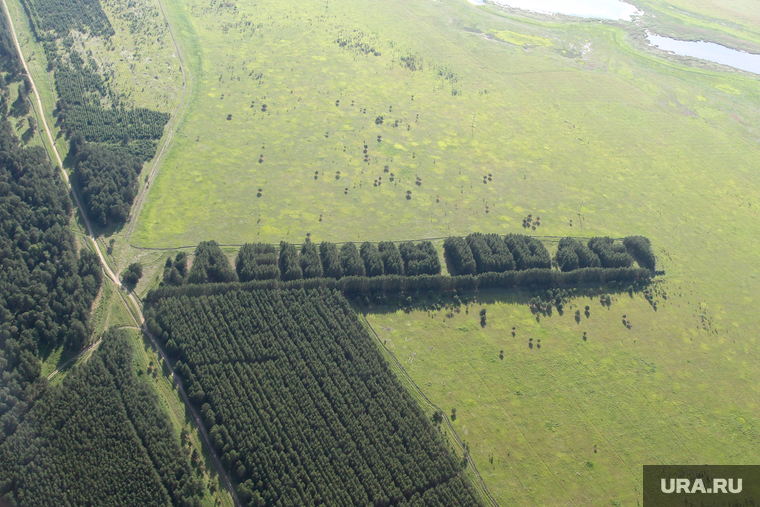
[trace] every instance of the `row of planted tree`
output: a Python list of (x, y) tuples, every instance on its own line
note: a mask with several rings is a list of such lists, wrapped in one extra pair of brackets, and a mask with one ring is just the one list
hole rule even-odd
[[(505, 236), (475, 233), (465, 237), (449, 237), (444, 242), (444, 254), (452, 277), (442, 275), (438, 253), (430, 241), (406, 242), (397, 245), (393, 242), (363, 243), (359, 249), (353, 243), (337, 244), (324, 242), (318, 245), (308, 240), (300, 248), (283, 241), (278, 251), (272, 244), (246, 244), (239, 250), (234, 270), (223, 251), (214, 241), (204, 242), (197, 247), (191, 270), (186, 255), (183, 251), (174, 258), (167, 259), (162, 286), (147, 295), (152, 299), (182, 292), (188, 294), (208, 294), (224, 292), (232, 288), (329, 287), (356, 294), (371, 292), (395, 293), (422, 290), (443, 290), (506, 287), (569, 286), (582, 284), (649, 280), (655, 265), (649, 240), (639, 236), (628, 237), (619, 242), (608, 238), (593, 238), (585, 242), (572, 238), (561, 239), (553, 260), (544, 245), (537, 238), (512, 234)], [(206, 284), (226, 284), (212, 288)], [(636, 260), (640, 267), (633, 266)]]

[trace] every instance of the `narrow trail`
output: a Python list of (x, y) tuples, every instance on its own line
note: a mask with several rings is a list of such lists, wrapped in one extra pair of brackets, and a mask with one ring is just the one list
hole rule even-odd
[[(83, 350), (75, 356), (71, 358), (67, 361), (58, 367), (51, 373), (46, 377), (48, 381), (49, 380), (62, 370), (66, 368), (69, 364), (73, 362), (88, 352), (93, 350), (98, 347), (102, 340), (101, 338), (87, 348)], [(121, 326), (116, 329), (126, 329), (141, 330), (141, 328), (134, 326)]]
[[(361, 315), (364, 323), (376, 338), (380, 346), (382, 346), (393, 360), (409, 383), (413, 386), (419, 395), (431, 406), (438, 412), (445, 414), (443, 410), (432, 402), (421, 390), (408, 374), (396, 357), (384, 344), (377, 333), (366, 318), (366, 314), (362, 313)], [(471, 455), (467, 451), (466, 455), (468, 462), (482, 486), (483, 490), (491, 501), (494, 507), (499, 507), (498, 503), (491, 494), (476, 467)], [(465, 450), (465, 446), (454, 429), (448, 417), (444, 416), (444, 420), (448, 426), (461, 448)]]
[[(125, 290), (117, 275), (112, 272), (105, 259), (94, 234), (88, 217), (76, 193), (72, 187), (55, 144), (44, 114), (44, 110), (39, 93), (33, 79), (20, 46), (15, 28), (6, 0), (2, 0), (4, 11), (9, 23), (17, 51), (35, 95), (43, 126), (46, 132), (61, 173), (66, 184), (75, 202), (86, 227), (88, 235), (100, 260), (103, 269), (108, 278), (120, 288), (119, 293)], [(186, 407), (194, 419), (209, 453), (212, 457), (218, 472), (236, 507), (242, 507), (229, 478), (197, 412), (191, 404), (182, 384), (170, 364), (167, 356), (154, 337), (147, 328), (138, 299), (129, 291), (127, 295), (134, 305), (137, 315), (134, 315), (129, 304), (127, 307), (142, 331), (148, 336), (155, 348), (163, 359), (176, 385)], [(84, 353), (98, 345), (99, 341), (80, 354)], [(55, 375), (55, 371), (49, 378)]]
[(179, 62), (183, 80), (182, 96), (180, 101), (171, 116), (171, 119), (167, 127), (167, 134), (161, 149), (155, 157), (154, 162), (143, 186), (136, 200), (133, 205), (133, 211), (129, 223), (128, 229), (125, 237), (128, 245), (134, 226), (137, 222), (151, 183), (154, 181), (158, 173), (159, 163), (165, 151), (168, 147), (173, 137), (175, 125), (180, 122), (186, 111), (189, 100), (186, 101), (188, 79), (192, 79), (190, 73), (185, 71), (185, 65), (182, 59), (179, 47), (175, 38), (174, 33), (167, 17), (161, 0), (156, 0), (161, 11), (163, 17), (166, 22), (173, 46)]

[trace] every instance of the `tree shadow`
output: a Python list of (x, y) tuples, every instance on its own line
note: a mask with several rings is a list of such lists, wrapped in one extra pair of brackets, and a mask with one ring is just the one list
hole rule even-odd
[(24, 144), (28, 144), (30, 140), (34, 137), (35, 132), (32, 128), (28, 128), (21, 136), (21, 140)]

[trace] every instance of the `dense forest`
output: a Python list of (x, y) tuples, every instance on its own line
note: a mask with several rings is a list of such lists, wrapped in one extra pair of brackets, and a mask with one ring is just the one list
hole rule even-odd
[(137, 375), (133, 366), (132, 351), (124, 330), (112, 330), (105, 333), (101, 346), (86, 363), (72, 371), (60, 386), (50, 388), (39, 397), (16, 430), (0, 447), (0, 495), (4, 496), (5, 505), (34, 506), (67, 505), (84, 505), (199, 506), (203, 482), (195, 477), (188, 457), (189, 451), (180, 447), (179, 440), (151, 387)]
[(193, 263), (188, 276), (188, 283), (194, 284), (205, 283), (221, 283), (237, 281), (237, 274), (231, 267), (229, 261), (226, 256), (215, 241), (208, 241), (206, 242), (201, 242), (196, 249)]
[(181, 375), (191, 398), (200, 410), (224, 465), (238, 481), (238, 495), (246, 506), (298, 505), (457, 506), (478, 505), (470, 486), (461, 475), (461, 462), (392, 373), (347, 302), (337, 291), (319, 289), (308, 291), (233, 291), (221, 296), (164, 298), (148, 311), (148, 326), (176, 356), (176, 371)]
[(115, 32), (97, 0), (23, 0), (24, 6), (38, 40), (42, 42), (49, 70), (54, 71), (54, 81), (58, 99), (53, 113), (70, 143), (70, 154), (74, 169), (74, 182), (83, 194), (88, 213), (99, 226), (125, 223), (137, 191), (137, 182), (143, 163), (153, 157), (165, 126), (169, 119), (169, 114), (142, 108), (127, 108), (121, 102), (120, 97), (102, 76), (98, 62), (92, 56), (78, 52), (72, 31), (108, 38)]
[(137, 194), (137, 179), (142, 167), (141, 161), (127, 154), (92, 143), (86, 143), (80, 147), (73, 149), (75, 164), (74, 176), (73, 180), (81, 192), (88, 216), (96, 223), (103, 227), (111, 223), (124, 223), (129, 215), (132, 203)]
[(75, 30), (97, 36), (108, 36), (113, 35), (114, 31), (98, 0), (22, 0), (26, 11), (33, 14), (30, 17), (36, 36), (41, 40), (49, 40), (68, 35), (71, 30)]
[[(7, 73), (0, 77), (0, 237), (0, 397), (0, 506), (96, 505), (159, 505), (198, 506), (203, 483), (195, 478), (186, 452), (180, 449), (179, 441), (150, 386), (139, 380), (133, 368), (131, 350), (122, 331), (108, 331), (99, 349), (85, 365), (70, 372), (61, 386), (50, 387), (41, 375), (40, 351), (59, 346), (76, 353), (90, 341), (90, 309), (102, 283), (102, 271), (97, 255), (85, 249), (79, 252), (69, 224), (73, 208), (63, 181), (41, 147), (25, 148), (16, 137), (6, 115), (24, 115), (29, 113), (27, 96), (32, 89), (22, 70), (4, 15), (0, 27), (0, 67)], [(18, 86), (21, 98), (8, 109), (8, 86)]]
[(4, 372), (0, 389), (0, 442), (12, 432), (26, 409), (26, 403), (34, 391), (32, 384), (40, 375), (39, 349), (62, 344), (74, 352), (87, 343), (90, 333), (89, 317), (90, 307), (101, 285), (102, 274), (97, 256), (85, 249), (77, 256), (76, 242), (68, 227), (72, 205), (61, 180), (51, 166), (43, 149), (21, 147), (4, 115), (0, 120), (0, 258), (2, 265), (0, 272), (0, 369)]

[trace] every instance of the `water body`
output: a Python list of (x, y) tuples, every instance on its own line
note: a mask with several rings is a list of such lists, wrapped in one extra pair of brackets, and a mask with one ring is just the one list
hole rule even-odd
[(649, 43), (663, 50), (670, 51), (679, 55), (692, 57), (714, 62), (750, 72), (760, 74), (760, 55), (733, 49), (714, 43), (701, 41), (682, 41), (647, 33)]
[[(630, 21), (633, 15), (640, 13), (635, 6), (626, 3), (618, 0), (494, 0), (497, 4), (519, 9), (548, 14), (560, 14), (588, 18)], [(482, 3), (482, 0), (470, 0), (471, 3)]]

